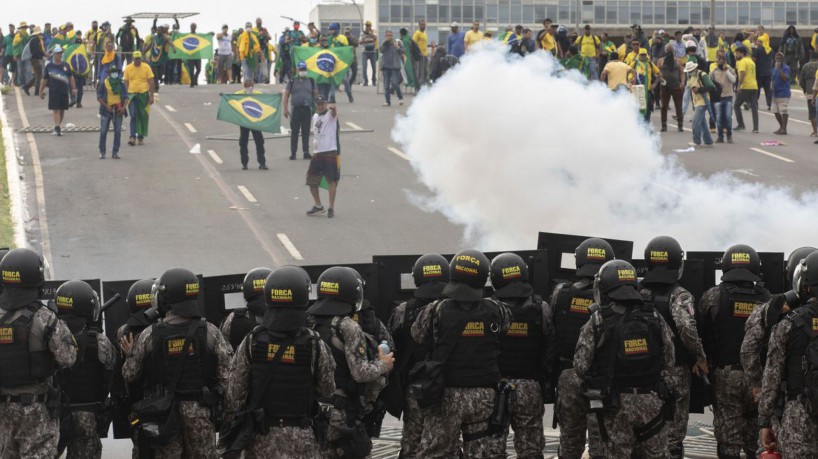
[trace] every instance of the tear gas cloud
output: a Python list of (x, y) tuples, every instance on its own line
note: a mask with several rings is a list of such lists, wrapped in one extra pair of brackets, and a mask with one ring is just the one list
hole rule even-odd
[[(669, 235), (678, 239), (685, 250), (722, 250), (735, 243), (746, 243), (761, 251), (789, 251), (802, 245), (818, 245), (818, 193), (796, 194), (790, 189), (747, 183), (723, 173), (706, 178), (686, 171), (673, 159), (660, 154), (660, 140), (641, 124), (634, 101), (627, 95), (615, 95), (601, 84), (583, 84), (579, 75), (559, 73), (555, 61), (541, 52), (523, 59), (509, 56), (497, 45), (468, 56), (433, 87), (418, 94), (405, 117), (397, 121), (392, 137), (401, 144), (421, 182), (429, 188), (431, 196), (410, 195), (410, 200), (426, 210), (442, 212), (450, 221), (465, 226), (465, 241), (487, 251), (536, 248), (537, 232), (544, 231), (634, 240), (636, 256), (653, 236)], [(706, 154), (720, 154), (716, 148)]]

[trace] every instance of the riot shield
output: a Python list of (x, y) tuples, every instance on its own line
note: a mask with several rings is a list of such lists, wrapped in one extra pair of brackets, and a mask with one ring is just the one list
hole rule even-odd
[[(704, 275), (705, 273), (703, 260), (686, 260), (684, 263), (684, 269), (679, 284), (691, 293), (696, 301), (701, 298), (705, 290), (705, 282)], [(639, 259), (635, 259), (630, 261), (637, 270), (637, 275), (641, 280), (647, 271), (645, 260)]]
[(244, 307), (246, 303), (243, 296), (242, 289), (243, 280), (246, 274), (234, 274), (208, 277), (203, 278), (204, 298), (204, 306), (205, 316), (209, 322), (219, 325), (225, 317), (229, 314), (229, 310)]
[[(577, 247), (585, 240), (592, 236), (569, 235), (556, 233), (539, 232), (537, 248), (546, 250), (548, 255), (547, 268), (550, 280), (549, 292), (544, 298), (548, 298), (550, 292), (557, 284), (576, 280), (574, 254)], [(613, 239), (603, 238), (612, 246), (616, 259), (632, 260), (633, 242)]]
[[(772, 293), (782, 293), (790, 288), (784, 285), (786, 259), (784, 252), (760, 252), (758, 254), (761, 260), (762, 280), (765, 287)], [(702, 260), (704, 269), (704, 291), (719, 284), (721, 275), (721, 258), (724, 252), (722, 251), (715, 251), (703, 252), (687, 252), (686, 256), (687, 260)]]

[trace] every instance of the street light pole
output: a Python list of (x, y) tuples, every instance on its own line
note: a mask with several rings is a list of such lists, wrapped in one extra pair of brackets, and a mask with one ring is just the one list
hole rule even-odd
[(715, 16), (716, 12), (715, 11), (715, 7), (716, 3), (715, 0), (711, 0), (710, 3), (710, 27), (715, 30)]

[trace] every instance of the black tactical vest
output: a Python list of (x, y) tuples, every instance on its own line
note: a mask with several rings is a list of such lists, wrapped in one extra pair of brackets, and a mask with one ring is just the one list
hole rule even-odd
[(577, 342), (582, 328), (591, 316), (589, 307), (594, 301), (592, 284), (583, 290), (578, 289), (572, 284), (564, 284), (559, 290), (554, 305), (554, 324), (556, 331), (558, 356), (563, 361), (572, 362), (574, 357)]
[(249, 312), (245, 307), (232, 311), (233, 317), (230, 328), (229, 341), (234, 351), (240, 345), (242, 341), (248, 333), (252, 332), (257, 325), (256, 321), (250, 316)]
[[(473, 303), (464, 304), (448, 298), (439, 305), (438, 315), (439, 341), (435, 343), (436, 352), (454, 346), (445, 365), (446, 387), (495, 387), (500, 379), (498, 362), (500, 330), (501, 325), (496, 302), (486, 299)], [(457, 332), (460, 335), (456, 343), (448, 342), (446, 336), (456, 336)], [(451, 329), (458, 326), (458, 330)]]
[(805, 386), (806, 356), (807, 348), (813, 339), (818, 338), (818, 303), (811, 303), (790, 313), (786, 319), (792, 321), (792, 327), (788, 336), (785, 369), (783, 377), (787, 384), (787, 396), (792, 399), (804, 393)]
[(410, 370), (417, 362), (424, 360), (432, 348), (431, 343), (419, 344), (415, 342), (411, 335), (411, 328), (422, 308), (434, 300), (412, 298), (406, 302), (403, 324), (393, 332), (393, 337), (395, 344), (395, 361), (396, 371), (403, 377), (407, 377)]
[(507, 303), (513, 315), (509, 330), (500, 337), (499, 371), (503, 377), (518, 379), (532, 379), (539, 380), (544, 377), (542, 356), (545, 343), (544, 342), (542, 310), (542, 299), (537, 296), (521, 299), (509, 299)]
[(264, 394), (259, 407), (263, 408), (268, 419), (278, 420), (283, 419), (302, 419), (311, 415), (315, 404), (314, 370), (316, 365), (318, 337), (309, 329), (303, 329), (292, 344), (283, 350), (284, 353), (267, 388), (263, 385), (269, 379), (273, 360), (278, 353), (282, 352), (281, 345), (291, 339), (281, 334), (271, 332), (259, 327), (253, 334), (250, 345), (251, 373), (251, 381), (249, 389), (249, 398), (253, 400), (259, 392)]
[(688, 365), (690, 363), (690, 355), (679, 336), (678, 329), (672, 316), (670, 300), (672, 293), (678, 287), (675, 285), (650, 285), (645, 287), (651, 291), (649, 298), (646, 298), (646, 302), (650, 304), (663, 318), (673, 333), (673, 339), (675, 354), (675, 365)]
[(718, 367), (740, 364), (740, 350), (744, 335), (745, 322), (756, 308), (770, 299), (770, 293), (762, 287), (757, 286), (743, 288), (731, 283), (722, 282), (719, 287), (719, 309), (714, 326), (716, 351), (715, 360)]
[(71, 369), (67, 384), (68, 384), (69, 404), (81, 404), (100, 403), (104, 401), (108, 394), (108, 380), (110, 374), (99, 359), (98, 352), (97, 330), (85, 328), (74, 336), (78, 346), (77, 360)]
[[(7, 320), (0, 324), (0, 387), (10, 388), (28, 385), (42, 382), (54, 374), (55, 370), (53, 359), (47, 347), (47, 343), (43, 342), (43, 350), (37, 351), (30, 350), (29, 343), (33, 317), (39, 308), (43, 306), (37, 302), (23, 308), (22, 312), (14, 321), (8, 322)], [(44, 330), (43, 337), (49, 336), (54, 330)]]
[[(161, 322), (153, 326), (153, 351), (151, 355), (152, 365), (146, 365), (146, 370), (150, 369), (145, 378), (149, 390), (158, 384), (166, 389), (170, 386), (175, 370), (182, 361), (183, 353), (183, 345), (191, 323), (171, 324)], [(207, 347), (207, 329), (205, 319), (191, 319), (199, 322), (189, 345), (183, 367), (176, 389), (176, 393), (182, 396), (182, 399), (198, 399), (202, 392), (203, 388), (213, 385), (216, 375), (216, 367), (215, 358)]]
[(349, 398), (357, 396), (361, 391), (361, 384), (355, 381), (351, 374), (346, 356), (339, 325), (343, 317), (341, 316), (314, 316), (314, 322), (313, 329), (328, 346), (336, 363), (335, 376), (336, 388), (342, 391)]

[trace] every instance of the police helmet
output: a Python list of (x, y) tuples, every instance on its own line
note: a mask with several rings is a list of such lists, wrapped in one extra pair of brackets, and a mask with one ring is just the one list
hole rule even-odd
[(170, 310), (176, 314), (185, 317), (201, 317), (197, 299), (199, 294), (200, 286), (198, 277), (192, 272), (183, 268), (171, 268), (164, 272), (153, 284), (151, 294), (152, 306), (158, 310), (160, 314), (164, 315)]
[(599, 238), (589, 238), (582, 242), (575, 250), (576, 271), (576, 275), (580, 277), (593, 278), (604, 263), (614, 259), (615, 255), (612, 246), (606, 241)]
[(17, 309), (30, 304), (38, 299), (40, 295), (40, 290), (44, 284), (44, 266), (41, 257), (35, 252), (27, 248), (17, 248), (8, 252), (0, 262), (0, 270), (2, 277), (3, 292), (0, 296), (0, 306), (7, 310)]
[(786, 265), (786, 285), (793, 285), (794, 275), (796, 270), (801, 265), (801, 261), (807, 257), (810, 254), (818, 249), (811, 247), (802, 247), (794, 250), (788, 257)]
[(417, 298), (436, 299), (442, 297), (442, 292), (445, 285), (449, 280), (449, 262), (442, 256), (435, 253), (430, 253), (422, 256), (416, 260), (412, 270), (412, 274), (416, 289), (413, 295)]
[(601, 306), (607, 303), (609, 299), (625, 301), (644, 301), (638, 290), (636, 271), (634, 267), (626, 261), (622, 260), (611, 260), (602, 265), (595, 277), (593, 289), (595, 302)]
[(761, 262), (757, 253), (752, 247), (742, 244), (732, 245), (722, 256), (721, 266), (723, 274), (721, 280), (727, 282), (757, 282), (761, 280)]
[(814, 251), (808, 255), (805, 259), (802, 259), (794, 273), (793, 282), (793, 288), (801, 298), (818, 297), (818, 251)]
[(146, 278), (135, 282), (129, 289), (126, 298), (126, 302), (130, 310), (131, 314), (135, 314), (140, 311), (144, 311), (152, 307), (152, 289), (156, 279), (150, 278)]
[(499, 289), (516, 282), (529, 282), (528, 267), (524, 260), (519, 255), (509, 252), (496, 256), (492, 261), (490, 267), (490, 276), (492, 285), (495, 289)]
[(644, 282), (648, 284), (674, 284), (680, 280), (683, 272), (684, 259), (684, 252), (676, 239), (668, 236), (659, 236), (652, 239), (647, 245), (644, 252), (644, 257), (648, 270), (644, 277)]
[(245, 276), (242, 286), (243, 296), (247, 304), (247, 308), (254, 316), (259, 317), (264, 314), (266, 309), (264, 288), (268, 277), (273, 270), (263, 267), (258, 267), (248, 272)]
[(295, 266), (283, 266), (271, 272), (266, 279), (263, 291), (263, 297), (266, 304), (266, 308), (263, 314), (262, 325), (269, 330), (276, 331), (287, 331), (299, 329), (305, 325), (306, 317), (305, 310), (308, 304), (311, 287), (311, 281), (308, 274), (303, 268)]
[[(4, 256), (8, 253), (10, 249), (8, 248), (0, 248), (0, 262)], [(1, 282), (0, 284), (0, 294), (2, 294), (3, 289), (3, 285)]]
[(363, 284), (360, 280), (355, 270), (347, 267), (335, 266), (324, 271), (318, 278), (317, 289), (318, 301), (309, 309), (308, 314), (327, 316), (334, 316), (347, 315), (360, 309), (363, 299)]
[(88, 283), (80, 280), (71, 280), (60, 285), (56, 291), (55, 299), (55, 303), (60, 313), (68, 314), (86, 319), (89, 322), (98, 322), (100, 314), (100, 300), (98, 295)]
[(475, 250), (467, 249), (457, 253), (453, 258), (449, 268), (449, 273), (450, 281), (445, 287), (443, 291), (444, 296), (458, 301), (475, 302), (483, 298), (484, 290), (489, 274), (489, 269), (490, 263), (488, 259), (482, 252)]

